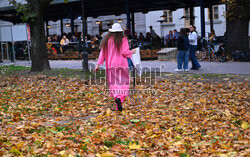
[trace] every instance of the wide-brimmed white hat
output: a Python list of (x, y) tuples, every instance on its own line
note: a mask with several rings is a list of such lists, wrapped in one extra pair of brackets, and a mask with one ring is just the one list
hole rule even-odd
[(109, 32), (123, 32), (124, 31), (122, 27), (119, 23), (115, 23), (113, 24), (111, 29), (109, 29)]

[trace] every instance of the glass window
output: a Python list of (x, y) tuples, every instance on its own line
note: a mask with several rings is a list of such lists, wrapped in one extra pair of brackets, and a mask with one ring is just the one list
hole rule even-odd
[(163, 12), (163, 16), (164, 15), (166, 16), (164, 17), (165, 23), (173, 23), (173, 18), (172, 11), (168, 10), (164, 10)]
[(213, 9), (213, 16), (214, 14), (213, 18), (214, 20), (218, 20), (219, 18), (219, 10), (218, 6), (214, 6)]
[[(213, 20), (219, 20), (219, 7), (217, 5), (212, 7), (213, 13)], [(208, 8), (208, 20), (210, 20), (210, 11)]]

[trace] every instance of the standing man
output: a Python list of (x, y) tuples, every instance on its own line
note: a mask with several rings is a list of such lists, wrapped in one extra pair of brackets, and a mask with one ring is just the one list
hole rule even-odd
[(164, 41), (164, 43), (167, 47), (172, 46), (173, 46), (174, 40), (173, 31), (171, 30), (170, 29), (169, 34), (166, 35)]
[(198, 42), (198, 35), (196, 31), (196, 27), (192, 25), (190, 27), (190, 32), (188, 38), (189, 38), (190, 46), (190, 58), (192, 63), (192, 67), (191, 70), (199, 70), (200, 66), (201, 67), (199, 63), (196, 58), (195, 53), (197, 48)]
[(177, 45), (177, 40), (179, 36), (180, 33), (175, 29), (174, 30), (174, 35), (173, 33), (174, 39), (174, 43), (176, 47)]
[(179, 32), (175, 29), (174, 30), (174, 35), (173, 33), (174, 39), (175, 40), (177, 40), (179, 36)]
[(152, 26), (148, 27), (150, 28), (150, 33), (152, 38), (154, 39), (156, 36), (156, 35), (155, 31), (154, 31)]

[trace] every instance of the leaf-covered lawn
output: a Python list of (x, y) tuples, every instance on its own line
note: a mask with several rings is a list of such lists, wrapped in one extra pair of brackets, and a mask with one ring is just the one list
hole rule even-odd
[[(115, 102), (104, 92), (105, 86), (96, 86), (86, 85), (84, 81), (72, 78), (64, 78), (53, 76), (36, 75), (34, 76), (9, 76), (11, 77), (0, 76), (0, 156), (6, 155), (31, 156), (106, 156), (179, 156), (183, 157), (188, 156), (246, 156), (250, 154), (249, 145), (249, 94), (248, 83), (243, 81), (237, 82), (231, 80), (231, 78), (227, 78), (222, 81), (206, 81), (208, 82), (196, 81), (200, 78), (189, 77), (184, 81), (179, 77), (159, 81), (151, 88), (158, 92), (154, 95), (146, 94), (141, 94), (141, 104), (133, 104), (128, 97), (124, 105), (125, 110), (121, 113), (115, 110)], [(136, 87), (142, 89), (149, 88), (145, 85)]]

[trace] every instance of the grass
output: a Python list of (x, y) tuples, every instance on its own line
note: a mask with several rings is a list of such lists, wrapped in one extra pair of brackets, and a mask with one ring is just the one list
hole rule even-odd
[(17, 73), (15, 72), (30, 70), (30, 67), (18, 66), (12, 65), (8, 65), (10, 66), (0, 66), (0, 75), (9, 75)]
[(8, 76), (13, 75), (21, 75), (30, 76), (39, 75), (54, 76), (68, 78), (89, 78), (90, 76), (99, 78), (101, 77), (105, 77), (105, 71), (103, 70), (99, 71), (96, 75), (96, 76), (91, 72), (85, 72), (85, 73), (80, 69), (71, 69), (65, 68), (57, 69), (53, 69), (49, 71), (35, 72), (30, 72), (31, 68), (30, 67), (20, 66), (11, 65), (7, 66), (0, 66), (0, 75)]
[[(84, 72), (80, 69), (69, 69), (67, 68), (53, 69), (49, 71), (35, 72), (30, 72), (31, 67), (20, 66), (10, 65), (8, 66), (0, 66), (0, 76), (13, 76), (11, 75), (18, 76), (31, 76), (42, 75), (55, 77), (70, 78), (74, 78), (83, 80), (87, 80), (91, 79), (92, 80), (101, 78), (105, 77), (105, 70), (101, 70), (97, 72), (99, 73), (94, 74), (91, 72)], [(156, 75), (152, 74), (152, 77), (161, 78), (159, 77), (166, 79), (177, 79), (177, 81), (180, 77), (185, 80), (185, 78), (202, 79), (209, 79), (209, 80), (229, 78), (237, 78), (238, 76), (239, 75), (223, 74), (179, 74), (165, 73), (159, 74), (161, 73), (156, 73)], [(150, 73), (142, 73), (142, 78), (150, 77)]]

